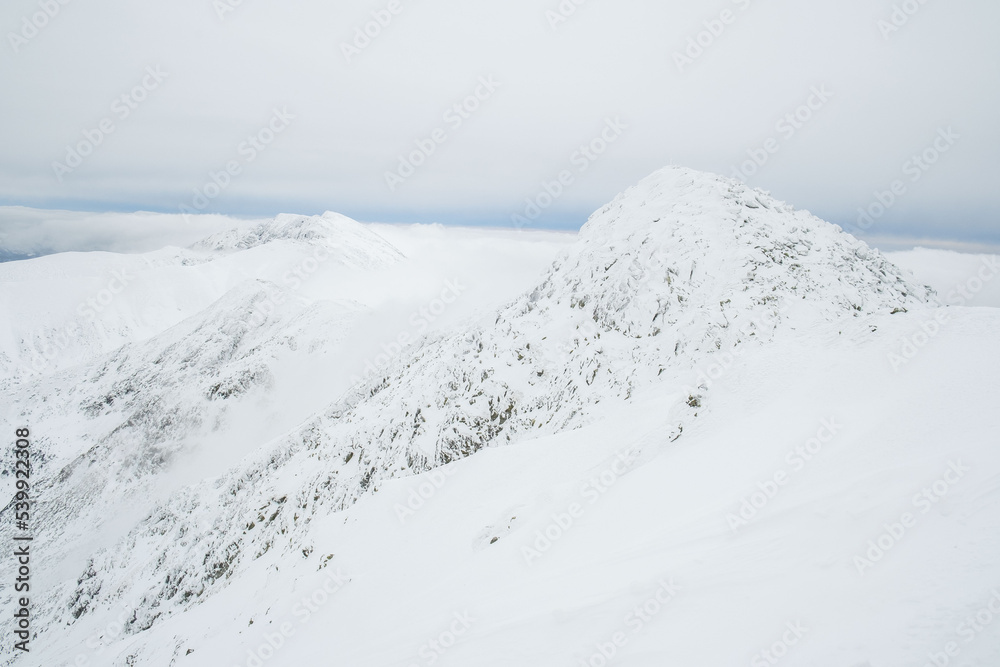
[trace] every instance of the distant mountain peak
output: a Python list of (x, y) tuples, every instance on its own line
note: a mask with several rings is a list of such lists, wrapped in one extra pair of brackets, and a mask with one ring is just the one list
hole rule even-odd
[(272, 219), (250, 228), (236, 228), (210, 236), (194, 244), (193, 249), (220, 252), (233, 252), (247, 250), (269, 243), (278, 242), (309, 243), (335, 254), (353, 268), (375, 268), (396, 263), (404, 258), (403, 254), (390, 243), (366, 226), (344, 215), (328, 211), (321, 216), (281, 214)]

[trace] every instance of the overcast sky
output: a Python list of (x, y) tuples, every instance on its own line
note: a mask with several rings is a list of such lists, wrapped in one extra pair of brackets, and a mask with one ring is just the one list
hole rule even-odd
[[(4, 42), (0, 52), (0, 204), (95, 211), (200, 211), (256, 217), (335, 210), (361, 220), (510, 225), (512, 215), (531, 213), (526, 198), (548, 205), (542, 183), (569, 172), (566, 185), (531, 225), (577, 228), (593, 210), (656, 168), (673, 163), (730, 175), (739, 167), (748, 182), (850, 229), (861, 207), (881, 212), (875, 193), (898, 188), (890, 205), (868, 225), (867, 235), (1000, 243), (1000, 203), (995, 194), (1000, 173), (1000, 5), (994, 0), (894, 0), (866, 0), (809, 3), (803, 0), (587, 0), (578, 6), (571, 0), (385, 0), (333, 2), (314, 0), (173, 0), (159, 3), (113, 0), (5, 0), (0, 11)], [(418, 142), (435, 148), (411, 173), (396, 171)], [(926, 152), (933, 164), (907, 161)], [(576, 151), (591, 143), (590, 158)]]

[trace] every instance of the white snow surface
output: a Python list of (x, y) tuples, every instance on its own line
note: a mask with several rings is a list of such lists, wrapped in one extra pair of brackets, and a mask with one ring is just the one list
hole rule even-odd
[[(3, 665), (562, 665), (705, 665), (922, 666), (939, 653), (957, 649), (959, 665), (1000, 663), (1000, 614), (966, 622), (1000, 596), (1000, 451), (995, 448), (999, 313), (992, 307), (943, 306), (925, 285), (967, 281), (988, 258), (943, 257), (957, 269), (942, 278), (934, 260), (906, 254), (912, 274), (836, 227), (735, 181), (678, 167), (654, 173), (594, 214), (579, 235), (363, 225), (338, 215), (290, 216), (148, 255), (58, 255), (3, 265), (2, 299), (20, 309), (7, 325), (3, 429), (30, 424), (36, 449), (34, 637), (30, 656), (1, 653)], [(140, 276), (96, 317), (78, 347), (67, 348), (40, 373), (23, 371), (25, 333), (72, 318), (78, 292), (33, 319), (32, 295), (49, 295), (132, 265)], [(0, 539), (10, 544), (9, 506), (0, 525)]]

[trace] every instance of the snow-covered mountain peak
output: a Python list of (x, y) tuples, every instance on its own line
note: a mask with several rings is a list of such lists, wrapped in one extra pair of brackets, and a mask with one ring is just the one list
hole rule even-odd
[(273, 219), (250, 228), (238, 228), (210, 236), (193, 245), (194, 249), (227, 252), (246, 250), (277, 241), (308, 243), (334, 255), (351, 268), (377, 268), (393, 264), (404, 258), (403, 254), (382, 237), (364, 225), (344, 215), (328, 211), (321, 216), (311, 216), (291, 214), (280, 214)]
[(579, 243), (561, 262), (557, 262), (534, 297), (590, 309), (595, 320), (633, 336), (652, 336), (695, 320), (731, 324), (758, 314), (761, 307), (812, 311), (799, 317), (835, 318), (843, 315), (891, 311), (927, 301), (929, 289), (909, 283), (902, 272), (875, 250), (833, 225), (776, 200), (767, 193), (736, 180), (678, 167), (667, 167), (652, 174), (593, 214), (582, 230)]

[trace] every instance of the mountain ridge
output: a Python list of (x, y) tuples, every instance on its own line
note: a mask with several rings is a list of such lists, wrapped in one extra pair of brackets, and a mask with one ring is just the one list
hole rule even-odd
[[(676, 440), (702, 407), (705, 396), (684, 394), (697, 370), (719, 353), (762, 343), (800, 327), (879, 315), (926, 305), (929, 291), (906, 280), (881, 254), (837, 228), (735, 181), (680, 168), (666, 168), (647, 177), (591, 216), (572, 249), (565, 251), (534, 287), (494, 313), (450, 331), (435, 334), (397, 356), (381, 373), (358, 385), (294, 429), (252, 453), (222, 476), (177, 491), (134, 527), (114, 549), (99, 550), (75, 585), (57, 590), (47, 611), (53, 621), (70, 623), (108, 601), (128, 595), (135, 612), (129, 628), (136, 633), (197, 602), (274, 548), (283, 553), (309, 552), (311, 520), (346, 508), (387, 480), (444, 466), (486, 448), (581, 428), (644, 388), (669, 383), (677, 388), (667, 439)], [(248, 244), (251, 249), (274, 241), (327, 242), (307, 229), (314, 218), (290, 216), (250, 234), (211, 242), (216, 250)], [(156, 536), (173, 536), (163, 548), (149, 549)]]

